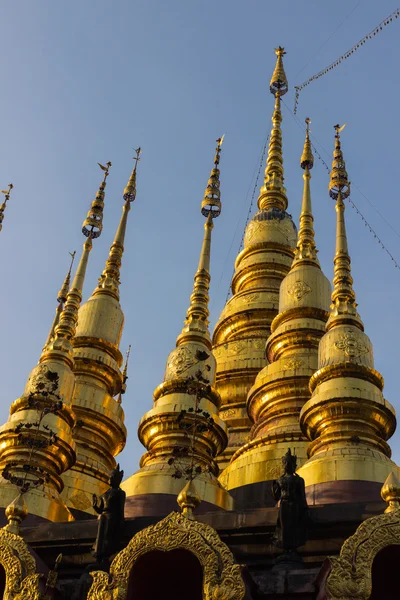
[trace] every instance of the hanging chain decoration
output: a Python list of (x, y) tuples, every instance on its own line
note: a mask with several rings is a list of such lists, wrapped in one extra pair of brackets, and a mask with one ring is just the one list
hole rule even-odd
[[(248, 210), (241, 240), (237, 254), (239, 254), (243, 248), (246, 229), (250, 219), (253, 208), (254, 201), (257, 190), (258, 189), (259, 179), (264, 165), (268, 142), (269, 142), (269, 135), (267, 135), (265, 141), (261, 154), (258, 170), (255, 181)], [(228, 292), (226, 298), (226, 303), (231, 295), (231, 285), (229, 284)], [(231, 280), (232, 281), (234, 274), (234, 268), (233, 270)]]
[(293, 113), (296, 115), (299, 102), (299, 98), (300, 92), (312, 82), (327, 74), (327, 73), (340, 65), (343, 61), (347, 59), (369, 40), (376, 36), (386, 26), (393, 22), (393, 19), (397, 19), (400, 15), (400, 8), (396, 8), (393, 12), (366, 35), (349, 50), (328, 66), (308, 79), (300, 85), (295, 87), (295, 99)]

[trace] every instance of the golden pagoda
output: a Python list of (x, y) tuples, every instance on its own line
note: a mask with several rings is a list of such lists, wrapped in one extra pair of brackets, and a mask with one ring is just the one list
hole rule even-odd
[[(267, 341), (266, 350), (269, 363), (257, 376), (255, 383), (248, 394), (247, 409), (253, 425), (249, 442), (237, 450), (221, 477), (221, 481), (230, 490), (248, 485), (268, 482), (281, 476), (281, 459), (288, 447), (293, 448), (299, 464), (306, 461), (308, 441), (300, 429), (299, 416), (302, 406), (310, 398), (309, 379), (318, 367), (318, 344), (324, 332), (329, 313), (331, 286), (320, 268), (315, 241), (310, 187), (311, 171), (314, 162), (309, 135), (310, 119), (306, 119), (306, 137), (300, 163), (303, 170), (304, 187), (297, 245), (291, 270), (281, 283), (280, 290), (279, 313), (271, 324), (271, 334)], [(268, 497), (271, 486), (269, 482), (263, 492)]]
[(329, 191), (330, 197), (336, 201), (336, 247), (331, 310), (325, 333), (319, 344), (318, 369), (310, 379), (311, 398), (303, 406), (300, 416), (300, 427), (310, 441), (308, 449), (309, 460), (298, 470), (305, 481), (309, 495), (315, 503), (326, 502), (332, 497), (336, 502), (354, 501), (358, 498), (365, 500), (374, 498), (391, 471), (398, 469), (390, 459), (391, 451), (387, 441), (394, 433), (396, 422), (394, 407), (383, 397), (383, 377), (375, 370), (372, 345), (364, 330), (364, 326), (358, 312), (351, 273), (344, 214), (344, 200), (350, 195), (350, 186), (340, 142), (340, 128), (337, 124)]
[(72, 397), (72, 405), (76, 418), (73, 435), (76, 446), (76, 461), (70, 470), (63, 475), (64, 486), (63, 499), (72, 510), (94, 514), (92, 507), (92, 494), (100, 495), (107, 489), (110, 473), (116, 465), (115, 458), (126, 445), (126, 428), (124, 424), (124, 413), (121, 404), (114, 397), (120, 393), (123, 383), (123, 376), (120, 371), (122, 356), (119, 347), (124, 321), (124, 316), (119, 300), (120, 273), (128, 215), (132, 204), (136, 197), (136, 171), (141, 149), (139, 147), (136, 151), (135, 166), (123, 194), (124, 202), (121, 219), (102, 274), (92, 296), (80, 308), (78, 316), (78, 324), (73, 343), (75, 385)]
[(270, 92), (275, 96), (275, 105), (272, 117), (272, 125), (264, 181), (258, 200), (259, 211), (253, 216), (246, 229), (244, 237), (244, 248), (237, 257), (232, 282), (232, 296), (225, 306), (215, 327), (213, 337), (213, 350), (217, 363), (216, 387), (221, 397), (220, 417), (228, 424), (228, 447), (218, 460), (221, 469), (226, 467), (235, 451), (248, 441), (251, 426), (246, 407), (247, 396), (256, 376), (266, 363), (265, 352), (265, 342), (270, 333), (271, 324), (278, 311), (280, 283), (288, 273), (293, 260), (297, 231), (291, 217), (286, 211), (288, 205), (283, 174), (281, 97), (289, 90), (283, 63), (284, 49), (280, 47), (276, 49), (277, 58), (276, 65), (270, 84)]
[(72, 407), (72, 397), (75, 379), (73, 371), (74, 361), (72, 340), (75, 334), (79, 308), (82, 298), (82, 292), (92, 241), (101, 235), (106, 182), (111, 164), (104, 168), (104, 178), (83, 224), (82, 231), (86, 238), (78, 267), (61, 314), (56, 314), (57, 323), (40, 357), (38, 364), (30, 373), (23, 395), (11, 404), (9, 420), (0, 428), (0, 468), (2, 475), (0, 482), (0, 506), (5, 508), (15, 499), (17, 487), (23, 494), (30, 514), (52, 521), (63, 521), (74, 520), (71, 513), (60, 495), (64, 487), (62, 474), (73, 466), (76, 460), (75, 445), (72, 434), (75, 418)]
[(215, 460), (227, 445), (226, 427), (218, 414), (221, 399), (215, 388), (216, 362), (212, 352), (210, 334), (208, 329), (211, 237), (214, 220), (221, 212), (219, 167), (222, 138), (217, 141), (214, 163), (200, 210), (206, 218), (205, 229), (198, 267), (194, 279), (194, 285), (184, 326), (176, 341), (176, 347), (168, 357), (163, 382), (154, 391), (154, 407), (141, 418), (138, 431), (139, 439), (147, 449), (140, 462), (140, 470), (125, 481), (122, 486), (127, 495), (127, 504), (132, 507), (144, 501), (147, 511), (167, 511), (176, 507), (176, 498), (182, 489), (182, 480), (196, 480), (195, 485), (204, 507), (210, 504), (227, 509), (233, 506), (232, 498), (219, 483), (217, 478), (219, 470)]

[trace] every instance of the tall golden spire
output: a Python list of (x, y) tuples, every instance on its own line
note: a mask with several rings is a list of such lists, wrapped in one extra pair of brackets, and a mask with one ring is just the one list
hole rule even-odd
[(93, 513), (91, 497), (94, 493), (100, 495), (107, 489), (110, 473), (116, 465), (115, 456), (121, 452), (126, 442), (126, 429), (124, 423), (124, 414), (120, 400), (126, 381), (126, 373), (121, 373), (122, 357), (119, 346), (123, 328), (124, 316), (119, 300), (120, 273), (129, 211), (136, 196), (136, 187), (137, 165), (140, 158), (141, 149), (137, 147), (134, 166), (127, 185), (123, 193), (124, 202), (120, 221), (106, 261), (105, 267), (94, 291), (89, 299), (80, 307), (77, 330), (73, 345), (75, 384), (72, 401), (77, 423), (73, 432), (77, 453), (76, 463), (63, 477), (64, 485), (63, 498), (71, 510), (76, 510), (82, 513)]
[(204, 227), (205, 231), (199, 261), (198, 268), (194, 278), (193, 292), (190, 298), (190, 305), (188, 309), (183, 329), (177, 340), (177, 346), (191, 340), (195, 341), (197, 339), (206, 343), (206, 344), (211, 349), (211, 341), (208, 326), (209, 306), (210, 263), (211, 241), (211, 234), (213, 227), (213, 219), (218, 217), (221, 211), (219, 169), (220, 154), (224, 135), (222, 138), (218, 138), (216, 151), (214, 159), (214, 166), (211, 172), (205, 192), (201, 207), (202, 214), (207, 217)]
[(57, 307), (55, 316), (44, 347), (48, 345), (53, 338), (55, 329), (58, 323), (66, 301), (69, 288), (72, 268), (76, 253), (76, 251), (72, 252), (74, 253), (70, 253), (71, 259), (70, 266), (61, 288), (57, 296)]
[(262, 186), (258, 200), (258, 205), (259, 209), (267, 209), (273, 207), (286, 210), (288, 202), (284, 185), (284, 178), (281, 121), (282, 123), (281, 105), (281, 97), (288, 92), (288, 84), (283, 65), (284, 48), (279, 46), (275, 51), (277, 56), (277, 60), (275, 68), (270, 84), (270, 91), (275, 97), (275, 105), (272, 120), (273, 125), (270, 136), (268, 153), (263, 186)]
[(277, 57), (275, 69), (270, 84), (270, 90), (275, 98), (275, 106), (272, 117), (272, 125), (264, 181), (261, 187), (258, 202), (259, 209), (246, 226), (243, 249), (236, 258), (234, 274), (232, 280), (232, 296), (227, 302), (215, 327), (212, 340), (217, 366), (216, 387), (221, 396), (221, 417), (228, 423), (229, 439), (228, 447), (217, 459), (221, 468), (227, 467), (234, 453), (248, 441), (251, 425), (246, 406), (246, 400), (257, 374), (266, 366), (265, 341), (270, 333), (271, 324), (278, 311), (279, 297), (279, 285), (291, 268), (297, 237), (297, 230), (290, 215), (286, 211), (288, 202), (284, 185), (283, 169), (281, 96), (287, 92), (288, 84), (283, 65), (284, 49), (280, 47), (275, 50)]
[[(218, 468), (215, 462), (216, 455), (224, 449), (227, 441), (225, 426), (218, 416), (220, 398), (214, 387), (216, 364), (211, 349), (210, 335), (208, 331), (211, 233), (213, 226), (213, 219), (219, 216), (221, 210), (219, 172), (218, 166), (223, 138), (218, 138), (213, 167), (201, 206), (201, 212), (207, 218), (197, 271), (184, 326), (176, 341), (176, 346), (169, 355), (163, 382), (154, 391), (154, 407), (142, 417), (139, 426), (139, 438), (148, 451), (141, 459), (140, 470), (130, 477), (123, 485), (128, 497), (146, 496), (146, 505), (148, 511), (160, 501), (156, 498), (160, 494), (170, 495), (170, 503), (163, 499), (163, 510), (169, 512), (175, 505), (177, 496), (182, 489), (182, 474), (190, 480), (196, 476), (196, 488), (202, 500), (226, 508), (231, 508), (232, 499), (220, 486), (217, 479)], [(175, 472), (175, 460), (180, 464), (179, 473)], [(194, 435), (188, 435), (188, 430), (195, 431)], [(129, 499), (130, 504), (134, 503), (134, 498)]]
[(279, 298), (279, 312), (271, 324), (271, 333), (266, 342), (266, 354), (269, 362), (258, 374), (247, 398), (247, 410), (253, 424), (248, 442), (238, 449), (219, 480), (230, 489), (253, 484), (255, 497), (266, 498), (273, 479), (280, 473), (282, 457), (290, 445), (297, 457), (299, 467), (307, 458), (308, 439), (302, 434), (299, 423), (299, 414), (304, 403), (310, 398), (309, 379), (318, 368), (318, 345), (325, 331), (325, 327), (329, 314), (331, 287), (318, 262), (314, 234), (310, 186), (310, 170), (313, 166), (313, 158), (309, 136), (310, 119), (306, 118), (306, 137), (300, 163), (303, 170), (304, 187), (296, 252), (290, 271), (281, 282)]
[(22, 396), (11, 404), (9, 420), (0, 428), (0, 471), (3, 477), (0, 481), (0, 506), (6, 507), (15, 496), (14, 482), (18, 488), (23, 481), (24, 497), (28, 505), (29, 513), (53, 521), (66, 521), (74, 518), (60, 496), (63, 486), (61, 475), (73, 465), (76, 457), (72, 431), (74, 416), (71, 405), (72, 394), (75, 381), (73, 370), (72, 340), (74, 336), (88, 258), (92, 245), (92, 239), (99, 237), (102, 229), (102, 219), (106, 181), (111, 163), (107, 163), (107, 167), (100, 167), (105, 171), (105, 175), (83, 225), (82, 231), (87, 238), (71, 288), (66, 295), (63, 287), (61, 293), (66, 302), (50, 341), (43, 350), (37, 366), (32, 370)]
[(298, 265), (300, 262), (307, 261), (319, 264), (315, 240), (314, 225), (313, 227), (314, 220), (312, 212), (310, 185), (311, 174), (310, 171), (313, 167), (314, 162), (309, 135), (309, 125), (311, 121), (308, 117), (306, 120), (306, 137), (300, 163), (301, 167), (304, 171), (303, 180), (304, 178), (304, 186), (300, 218), (298, 238), (294, 261), (292, 267)]
[(10, 193), (13, 188), (13, 184), (9, 184), (8, 189), (9, 190), (1, 190), (1, 193), (3, 193), (5, 197), (3, 202), (0, 207), (0, 232), (2, 229), (2, 223), (4, 218), (4, 214), (7, 202), (8, 201), (10, 197)]
[(345, 209), (344, 201), (350, 194), (350, 186), (340, 142), (340, 132), (345, 128), (335, 125), (335, 145), (329, 187), (329, 196), (336, 201), (336, 251), (334, 261), (334, 276), (333, 281), (334, 287), (332, 295), (332, 313), (327, 325), (328, 329), (332, 327), (339, 322), (348, 322), (355, 325), (363, 331), (364, 327), (356, 309), (356, 297), (353, 288), (353, 280), (351, 274), (351, 262), (348, 247), (344, 213)]
[(336, 202), (336, 246), (331, 310), (325, 333), (319, 344), (318, 369), (310, 379), (311, 398), (303, 406), (300, 416), (300, 427), (310, 441), (308, 452), (309, 459), (299, 471), (304, 478), (307, 486), (313, 486), (313, 496), (316, 503), (334, 501), (371, 501), (379, 499), (381, 485), (395, 466), (390, 459), (391, 451), (387, 441), (394, 432), (396, 422), (394, 409), (383, 396), (383, 377), (374, 368), (373, 349), (356, 309), (355, 294), (353, 289), (344, 214), (344, 199), (350, 195), (350, 186), (340, 142), (341, 127), (336, 125), (334, 155), (328, 193)]

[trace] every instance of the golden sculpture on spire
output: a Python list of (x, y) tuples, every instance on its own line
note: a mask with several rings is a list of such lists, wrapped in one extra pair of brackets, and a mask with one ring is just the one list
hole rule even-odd
[(360, 482), (368, 482), (368, 488), (364, 487), (363, 500), (367, 498), (367, 488), (372, 499), (378, 493), (382, 484), (395, 466), (390, 459), (391, 451), (387, 441), (394, 432), (396, 422), (394, 409), (383, 396), (383, 378), (374, 368), (373, 349), (357, 310), (352, 280), (344, 213), (345, 209), (344, 200), (351, 192), (340, 140), (341, 127), (336, 125), (332, 168), (329, 185), (329, 194), (336, 202), (336, 246), (331, 311), (326, 327), (326, 332), (319, 344), (318, 370), (310, 378), (311, 399), (301, 408), (300, 423), (303, 432), (310, 441), (308, 452), (309, 459), (299, 471), (308, 486), (315, 485), (313, 493), (315, 502), (329, 502), (330, 492), (334, 481), (334, 497), (342, 502), (354, 501), (360, 488)]
[(2, 224), (3, 222), (6, 205), (10, 197), (11, 190), (14, 188), (13, 184), (12, 183), (8, 185), (8, 190), (1, 190), (1, 193), (4, 194), (4, 201), (0, 206), (0, 232), (2, 229)]
[(63, 486), (61, 474), (71, 468), (75, 461), (75, 446), (72, 436), (74, 417), (71, 402), (74, 385), (72, 342), (75, 333), (79, 307), (89, 254), (92, 247), (92, 239), (100, 235), (102, 228), (102, 214), (104, 202), (105, 176), (81, 230), (87, 238), (71, 288), (67, 293), (64, 308), (48, 344), (44, 347), (37, 366), (32, 370), (22, 396), (11, 405), (9, 419), (0, 429), (0, 471), (2, 475), (0, 482), (0, 506), (6, 507), (15, 496), (15, 484), (24, 494), (30, 513), (52, 521), (66, 521), (74, 519), (60, 496)]
[(120, 400), (126, 384), (126, 373), (120, 371), (123, 360), (119, 347), (124, 321), (124, 315), (119, 301), (120, 295), (120, 273), (129, 211), (136, 196), (136, 187), (137, 165), (140, 159), (141, 149), (137, 147), (134, 165), (128, 183), (123, 192), (123, 200), (122, 215), (103, 270), (96, 287), (88, 301), (81, 306), (76, 334), (73, 344), (75, 384), (72, 401), (77, 423), (73, 433), (77, 451), (77, 457), (74, 465), (63, 477), (65, 485), (63, 497), (72, 511), (94, 514), (92, 507), (92, 494), (99, 496), (107, 490), (110, 474), (116, 465), (115, 457), (122, 451), (126, 442), (126, 428), (124, 424), (124, 414)]
[[(206, 218), (205, 228), (198, 266), (194, 279), (193, 289), (183, 328), (177, 338), (176, 345), (168, 357), (163, 383), (158, 386), (154, 393), (154, 407), (141, 418), (138, 432), (139, 438), (148, 451), (142, 457), (139, 470), (121, 485), (129, 497), (147, 495), (146, 504), (157, 503), (158, 494), (169, 494), (173, 506), (182, 487), (180, 479), (184, 475), (190, 481), (196, 476), (196, 488), (201, 499), (224, 508), (232, 508), (232, 499), (217, 481), (218, 469), (214, 458), (225, 448), (227, 440), (225, 427), (218, 415), (220, 398), (215, 389), (215, 359), (211, 351), (211, 342), (208, 328), (210, 269), (211, 232), (213, 228), (213, 219), (218, 217), (221, 211), (219, 171), (220, 152), (223, 138), (218, 138), (214, 163), (201, 205), (201, 212)], [(181, 467), (176, 471), (175, 460), (179, 460)]]
[(55, 329), (58, 323), (66, 301), (69, 289), (72, 269), (76, 253), (76, 251), (72, 252), (74, 253), (70, 253), (71, 259), (70, 266), (61, 288), (57, 296), (57, 307), (55, 316), (45, 344), (44, 348), (50, 343), (54, 336)]

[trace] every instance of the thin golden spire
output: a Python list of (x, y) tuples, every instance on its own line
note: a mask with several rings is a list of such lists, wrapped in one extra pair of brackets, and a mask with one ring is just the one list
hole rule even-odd
[(310, 186), (311, 175), (310, 171), (313, 167), (314, 162), (309, 135), (310, 130), (309, 126), (311, 121), (307, 116), (306, 121), (306, 136), (303, 151), (300, 162), (300, 166), (304, 171), (303, 177), (304, 181), (304, 185), (300, 221), (297, 244), (293, 266), (306, 262), (311, 262), (319, 266), (315, 241), (315, 234), (314, 230)]
[[(87, 239), (83, 245), (83, 249), (77, 269), (70, 289), (67, 295), (64, 307), (54, 331), (54, 338), (51, 343), (55, 350), (61, 350), (70, 356), (72, 366), (72, 345), (71, 341), (75, 334), (79, 308), (82, 298), (82, 291), (88, 262), (89, 254), (92, 248), (92, 240), (99, 237), (102, 230), (102, 225), (106, 182), (112, 162), (108, 162), (106, 167), (98, 163), (101, 169), (105, 172), (104, 177), (82, 227), (82, 232)], [(43, 353), (40, 362), (45, 358)]]
[(330, 197), (336, 201), (336, 249), (334, 261), (334, 270), (331, 315), (327, 324), (327, 330), (339, 322), (345, 321), (358, 326), (363, 331), (363, 325), (356, 309), (356, 297), (353, 288), (353, 280), (351, 274), (351, 262), (348, 247), (344, 213), (345, 209), (344, 200), (350, 193), (350, 184), (347, 173), (340, 142), (340, 134), (345, 126), (335, 125), (335, 145), (330, 180), (328, 188)]
[(57, 296), (57, 307), (55, 316), (50, 330), (44, 348), (50, 343), (54, 336), (54, 332), (56, 327), (58, 323), (66, 301), (69, 289), (72, 267), (75, 259), (76, 251), (72, 252), (74, 253), (69, 253), (71, 257), (70, 266), (61, 288)]
[(275, 50), (277, 57), (276, 66), (270, 82), (270, 91), (275, 97), (275, 105), (272, 120), (273, 125), (270, 136), (268, 153), (263, 186), (261, 188), (258, 200), (258, 206), (260, 210), (271, 208), (277, 208), (282, 210), (286, 210), (288, 202), (284, 185), (284, 178), (281, 121), (282, 123), (281, 105), (281, 97), (288, 92), (288, 84), (283, 64), (284, 48), (279, 47)]
[(210, 335), (208, 330), (209, 302), (210, 266), (211, 238), (211, 234), (213, 227), (213, 219), (218, 217), (221, 211), (219, 169), (220, 154), (224, 136), (221, 137), (217, 139), (217, 146), (214, 161), (214, 166), (210, 175), (201, 206), (201, 212), (207, 219), (203, 229), (205, 229), (198, 266), (194, 279), (193, 291), (190, 298), (190, 305), (188, 309), (182, 332), (178, 337), (177, 342), (178, 346), (194, 335), (206, 340), (207, 345), (211, 347)]
[(14, 186), (11, 182), (8, 186), (8, 190), (1, 190), (1, 194), (2, 192), (5, 196), (4, 201), (1, 205), (0, 208), (0, 232), (2, 229), (2, 224), (4, 217), (4, 212), (6, 207), (7, 201), (8, 201), (10, 197), (10, 193)]
[(136, 154), (134, 158), (135, 164), (129, 180), (123, 195), (125, 202), (123, 206), (121, 219), (113, 242), (111, 246), (105, 267), (99, 279), (98, 285), (93, 294), (99, 293), (105, 291), (109, 293), (119, 300), (120, 270), (122, 262), (122, 257), (124, 249), (124, 243), (126, 231), (128, 215), (131, 207), (131, 203), (136, 199), (136, 177), (137, 165), (140, 160), (141, 149), (140, 147), (135, 150)]

